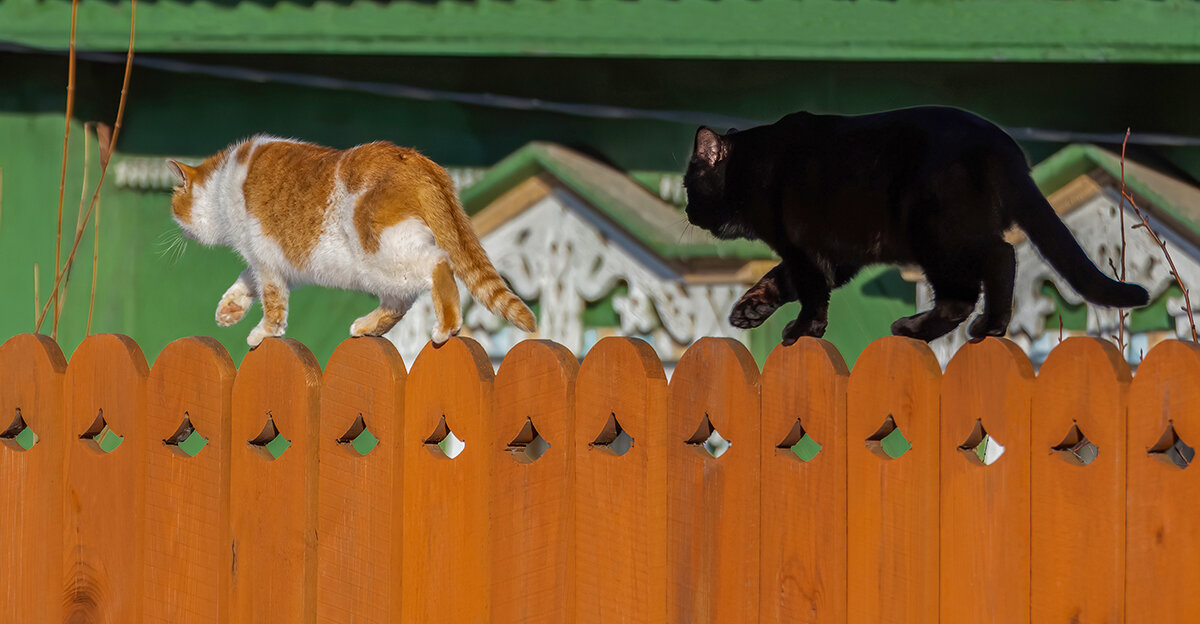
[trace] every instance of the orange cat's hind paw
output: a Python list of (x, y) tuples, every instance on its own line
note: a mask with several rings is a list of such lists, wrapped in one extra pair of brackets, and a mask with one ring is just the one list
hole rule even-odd
[(457, 327), (448, 329), (439, 326), (434, 329), (431, 338), (435, 345), (439, 345), (443, 344), (451, 338), (458, 335), (461, 331), (461, 327)]

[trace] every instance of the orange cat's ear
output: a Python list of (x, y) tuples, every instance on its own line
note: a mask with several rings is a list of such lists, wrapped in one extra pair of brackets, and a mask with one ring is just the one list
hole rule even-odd
[(166, 161), (169, 168), (176, 176), (179, 186), (186, 186), (195, 172), (194, 168), (179, 162), (173, 159), (167, 159)]

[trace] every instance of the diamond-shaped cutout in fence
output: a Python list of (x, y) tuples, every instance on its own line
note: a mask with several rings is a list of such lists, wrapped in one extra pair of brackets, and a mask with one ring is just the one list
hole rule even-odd
[(1085, 436), (1077, 424), (1073, 424), (1064, 439), (1057, 445), (1050, 449), (1070, 464), (1080, 466), (1087, 466), (1098, 458), (1099, 448)]
[(194, 427), (186, 410), (183, 421), (174, 433), (162, 442), (177, 452), (190, 457), (194, 457), (208, 444), (209, 440), (199, 433)]
[(786, 437), (776, 446), (778, 450), (789, 451), (802, 461), (807, 462), (812, 461), (823, 448), (819, 445), (803, 427), (799, 417)]
[(1168, 465), (1181, 469), (1186, 469), (1191, 463), (1195, 456), (1195, 450), (1180, 438), (1172, 423), (1169, 422), (1160, 439), (1148, 451), (1149, 456)]
[(278, 459), (291, 446), (291, 442), (281, 434), (274, 421), (271, 413), (267, 412), (267, 420), (261, 432), (253, 439), (249, 441), (249, 444), (262, 452), (272, 459)]
[(29, 450), (38, 442), (39, 438), (35, 432), (29, 427), (23, 418), (20, 408), (16, 408), (14, 419), (9, 427), (0, 433), (0, 442), (13, 449), (19, 451), (25, 451)]
[(440, 420), (434, 431), (424, 442), (426, 448), (437, 456), (450, 459), (454, 459), (465, 450), (466, 441), (458, 438), (448, 426), (445, 415), (442, 415)]
[(103, 416), (103, 410), (100, 409), (96, 418), (88, 429), (79, 437), (92, 448), (101, 452), (110, 453), (120, 446), (123, 441), (123, 437), (114, 432), (109, 426)]
[(880, 428), (865, 441), (867, 448), (884, 459), (897, 459), (912, 448), (912, 444), (905, 438), (895, 421), (893, 415), (889, 414)]
[(603, 429), (593, 442), (589, 444), (589, 448), (594, 448), (615, 456), (622, 456), (631, 449), (634, 443), (634, 438), (627, 433), (621, 426), (614, 413), (611, 413)]
[(984, 466), (988, 466), (996, 462), (1005, 452), (1005, 447), (989, 434), (983, 426), (981, 420), (977, 419), (976, 423), (970, 435), (958, 448), (970, 461)]
[(365, 422), (363, 415), (360, 413), (345, 434), (337, 439), (337, 443), (348, 446), (360, 455), (364, 456), (371, 452), (379, 443), (378, 438), (370, 431)]
[(712, 425), (709, 414), (706, 413), (697, 429), (685, 443), (692, 447), (702, 451), (712, 458), (719, 458), (731, 447), (732, 443), (722, 437), (718, 430)]
[(549, 442), (542, 437), (534, 425), (531, 419), (527, 419), (521, 430), (513, 440), (507, 445), (506, 449), (517, 462), (524, 464), (529, 464), (535, 462), (549, 450), (551, 446)]

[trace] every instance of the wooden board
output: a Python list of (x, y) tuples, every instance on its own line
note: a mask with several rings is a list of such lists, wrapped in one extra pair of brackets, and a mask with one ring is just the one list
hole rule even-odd
[[(849, 372), (843, 359), (830, 342), (805, 337), (789, 347), (777, 346), (769, 356), (762, 371), (761, 458), (761, 555), (760, 622), (767, 624), (843, 624), (846, 620), (847, 547), (846, 434), (846, 390)], [(801, 444), (797, 423), (809, 439)], [(799, 454), (791, 449), (799, 443)]]
[(15, 421), (18, 411), (31, 433), (0, 443), (0, 622), (63, 622), (62, 608), (63, 475), (64, 450), (72, 441), (63, 413), (63, 381), (67, 363), (58, 347), (49, 337), (38, 334), (19, 334), (0, 345), (0, 432), (8, 430)]
[[(321, 371), (311, 352), (299, 342), (285, 338), (268, 338), (244, 358), (234, 385), (231, 443), (231, 622), (253, 624), (264, 622), (315, 623), (317, 466)], [(269, 449), (249, 443), (259, 437), (269, 419), (289, 446), (273, 459)]]
[(1032, 365), (1018, 346), (1007, 340), (992, 338), (963, 346), (947, 366), (941, 387), (941, 489), (940, 596), (941, 622), (1007, 624), (1030, 621), (1030, 415), (1034, 376)]
[[(1054, 349), (1040, 369), (1033, 396), (1031, 445), (1032, 491), (1031, 618), (1034, 623), (1086, 622), (1115, 623), (1124, 621), (1125, 566), (1125, 428), (1130, 371), (1112, 342), (1093, 338), (1070, 338)], [(1100, 449), (1095, 461), (1087, 466), (1068, 464), (1063, 454), (1050, 451), (1062, 442), (1074, 425)]]
[[(175, 624), (222, 622), (228, 621), (228, 597), (231, 556), (229, 545), (229, 467), (232, 390), (236, 369), (223, 345), (211, 338), (183, 338), (170, 343), (157, 358), (147, 384), (146, 506), (145, 517), (146, 571), (143, 599), (145, 621)], [(183, 435), (185, 418), (200, 438)]]
[[(926, 343), (907, 338), (889, 337), (874, 341), (857, 360), (848, 383), (848, 491), (852, 493), (848, 503), (848, 621), (855, 624), (935, 622), (938, 618), (939, 510), (939, 404), (940, 366)], [(912, 448), (895, 458), (884, 458), (867, 448), (866, 440), (878, 433), (889, 415)]]
[(1170, 341), (1155, 346), (1141, 363), (1130, 389), (1127, 456), (1127, 535), (1126, 623), (1181, 624), (1195, 621), (1200, 613), (1200, 556), (1200, 468), (1192, 464), (1183, 469), (1161, 450), (1158, 444), (1170, 426), (1178, 438), (1193, 448), (1200, 446), (1200, 347), (1193, 343)]
[[(454, 337), (439, 347), (427, 344), (414, 363), (408, 378), (405, 401), (403, 534), (407, 546), (403, 552), (402, 622), (487, 622), (490, 618), (490, 466), (488, 429), (493, 403), (493, 368), (485, 352), (474, 340)], [(450, 432), (467, 445), (451, 460), (432, 442), (443, 418)]]
[[(346, 340), (334, 351), (324, 371), (321, 395), (317, 543), (317, 622), (385, 623), (398, 620), (398, 613), (392, 615), (392, 596), (400, 586), (399, 568), (403, 528), (392, 500), (402, 499), (402, 456), (405, 365), (392, 343), (383, 338), (362, 337)], [(361, 432), (355, 427), (360, 416), (365, 427)]]
[(676, 367), (669, 386), (667, 419), (668, 610), (668, 622), (708, 623), (757, 620), (759, 611), (760, 481), (759, 372), (751, 354), (741, 343), (730, 338), (703, 338), (688, 348)]
[[(549, 341), (529, 340), (517, 344), (505, 357), (495, 378), (495, 406), (489, 428), (488, 453), (492, 460), (492, 622), (553, 623), (570, 621), (572, 588), (567, 579), (571, 579), (574, 542), (572, 503), (574, 468), (574, 391), (579, 362), (567, 348)], [(528, 440), (533, 431), (550, 447)]]
[[(667, 513), (666, 413), (667, 385), (661, 363), (652, 348), (642, 340), (609, 337), (592, 347), (581, 366), (576, 387), (576, 480), (575, 487), (576, 529), (575, 623), (625, 622), (632, 624), (659, 624), (666, 621)], [(594, 443), (606, 432), (612, 417), (633, 440), (627, 451), (619, 456)]]
[[(64, 621), (118, 624), (142, 621), (144, 485), (146, 430), (145, 389), (148, 368), (141, 350), (133, 340), (122, 335), (98, 334), (86, 338), (71, 357), (65, 380), (65, 418), (72, 438), (65, 451), (64, 580), (62, 599), (65, 603)], [(80, 438), (94, 423), (101, 412), (112, 434), (122, 437), (119, 445), (107, 453)], [(110, 448), (117, 438), (104, 437), (106, 447)]]

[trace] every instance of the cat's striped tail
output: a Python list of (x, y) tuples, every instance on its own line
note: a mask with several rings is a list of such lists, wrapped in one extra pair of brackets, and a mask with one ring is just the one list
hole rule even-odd
[[(453, 182), (443, 170), (444, 184), (437, 184), (445, 210), (440, 211), (443, 228), (433, 228), (439, 246), (447, 252), (456, 277), (462, 281), (475, 300), (492, 312), (526, 332), (536, 331), (536, 321), (532, 312), (516, 294), (511, 291), (491, 263), (455, 193)], [(440, 233), (437, 229), (448, 230)]]

